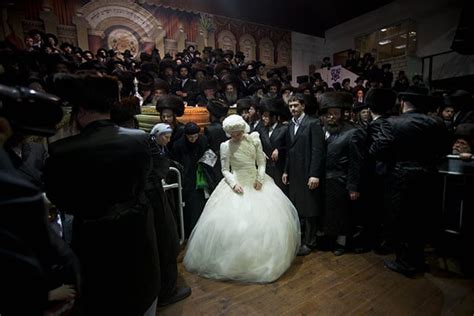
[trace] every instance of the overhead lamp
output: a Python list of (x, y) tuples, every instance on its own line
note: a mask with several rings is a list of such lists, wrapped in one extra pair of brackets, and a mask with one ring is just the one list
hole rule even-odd
[(385, 45), (386, 45), (392, 42), (391, 40), (387, 39), (388, 40), (383, 40), (378, 42), (378, 44), (382, 46)]

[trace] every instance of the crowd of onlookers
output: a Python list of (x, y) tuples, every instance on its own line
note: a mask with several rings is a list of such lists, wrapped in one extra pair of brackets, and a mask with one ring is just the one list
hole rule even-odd
[[(207, 47), (201, 52), (192, 46), (175, 55), (163, 55), (156, 49), (133, 56), (129, 50), (121, 52), (101, 48), (94, 53), (66, 43), (59, 44), (55, 35), (32, 31), (25, 39), (24, 48), (19, 48), (7, 43), (0, 43), (0, 85), (22, 86), (60, 96), (72, 108), (70, 124), (76, 128), (75, 135), (45, 146), (34, 142), (12, 122), (13, 136), (1, 138), (6, 158), (17, 176), (26, 180), (29, 193), (38, 188), (51, 200), (49, 216), (51, 229), (66, 221), (65, 213), (74, 215), (72, 253), (64, 242), (64, 228), (56, 229), (57, 251), (45, 252), (43, 243), (39, 263), (48, 269), (49, 310), (59, 313), (69, 310), (82, 285), (78, 276), (80, 270), (85, 280), (81, 298), (87, 312), (130, 308), (143, 314), (152, 303), (164, 306), (188, 296), (191, 289), (177, 286), (177, 198), (172, 192), (164, 192), (162, 180), (177, 181), (167, 172), (171, 164), (182, 172), (185, 234), (189, 236), (201, 213), (209, 195), (221, 179), (219, 145), (228, 138), (222, 128), (222, 122), (231, 110), (242, 116), (251, 130), (259, 132), (267, 160), (267, 172), (282, 190), (292, 198), (283, 174), (288, 176), (288, 157), (294, 136), (288, 131), (296, 124), (303, 134), (302, 121), (306, 115), (311, 122), (309, 142), (318, 141), (324, 150), (318, 191), (320, 212), (308, 221), (300, 255), (306, 255), (315, 248), (330, 249), (338, 256), (350, 251), (362, 252), (373, 249), (382, 254), (396, 251), (397, 260), (386, 263), (389, 268), (408, 275), (422, 270), (419, 231), (428, 214), (408, 214), (406, 208), (415, 212), (426, 202), (429, 192), (421, 189), (414, 195), (412, 191), (432, 178), (438, 159), (450, 152), (469, 160), (474, 143), (474, 101), (468, 91), (429, 91), (419, 76), (412, 77), (411, 83), (402, 71), (394, 81), (388, 64), (378, 68), (373, 57), (369, 55), (357, 60), (352, 52), (345, 66), (360, 76), (353, 84), (348, 78), (330, 88), (317, 72), (309, 76), (309, 80), (294, 87), (287, 67), (269, 69), (259, 61), (246, 61), (243, 53)], [(137, 131), (139, 123), (136, 117), (144, 105), (156, 108), (162, 121), (147, 134)], [(179, 122), (187, 106), (205, 106), (209, 113), (209, 123), (202, 132), (195, 122)], [(202, 159), (210, 149), (216, 158), (212, 164)], [(391, 216), (404, 209), (400, 222), (393, 223)], [(134, 256), (143, 258), (143, 272), (133, 259)], [(135, 283), (148, 278), (156, 287)], [(121, 280), (131, 288), (120, 294)], [(411, 219), (407, 236), (400, 233)], [(16, 225), (25, 225), (26, 219), (16, 218)], [(113, 269), (111, 259), (124, 262)], [(124, 305), (109, 306), (122, 297)], [(322, 67), (330, 67), (329, 60), (325, 59)], [(32, 230), (21, 233), (31, 238)], [(132, 234), (129, 238), (123, 234), (124, 229)], [(302, 155), (310, 155), (307, 149), (302, 149)], [(0, 117), (9, 117), (0, 109)], [(151, 205), (148, 214), (143, 205)]]

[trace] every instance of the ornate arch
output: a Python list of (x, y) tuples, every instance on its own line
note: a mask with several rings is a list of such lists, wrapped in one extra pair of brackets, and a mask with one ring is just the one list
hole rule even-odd
[(239, 41), (239, 45), (240, 49), (244, 54), (246, 58), (246, 60), (255, 60), (256, 58), (256, 42), (253, 36), (249, 34), (244, 34), (240, 37)]
[(234, 53), (236, 50), (236, 43), (237, 43), (235, 35), (231, 32), (227, 30), (222, 30), (224, 31), (219, 32), (217, 36), (218, 48), (220, 48), (224, 50), (228, 49), (233, 51)]
[(280, 41), (277, 45), (277, 64), (280, 65), (284, 65), (288, 66), (291, 65), (291, 47), (289, 43), (285, 41)]
[(78, 10), (85, 18), (94, 34), (104, 34), (110, 27), (114, 26), (119, 27), (123, 25), (130, 29), (140, 36), (139, 42), (155, 42), (158, 37), (162, 36), (162, 25), (150, 12), (137, 4), (129, 1), (109, 0), (100, 0), (98, 1), (91, 1)]
[(261, 61), (267, 65), (273, 65), (275, 64), (274, 57), (274, 52), (275, 50), (274, 45), (270, 38), (266, 37), (260, 40), (259, 45), (259, 57), (260, 61)]

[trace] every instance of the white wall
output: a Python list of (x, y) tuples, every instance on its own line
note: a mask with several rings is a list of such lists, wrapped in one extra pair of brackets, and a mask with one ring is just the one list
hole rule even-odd
[(292, 85), (297, 86), (296, 80), (297, 76), (308, 75), (309, 69), (309, 65), (314, 64), (319, 68), (322, 62), (323, 57), (330, 56), (326, 48), (325, 42), (324, 38), (317, 37), (296, 32), (292, 32)]
[(358, 36), (372, 32), (389, 25), (408, 19), (414, 20), (417, 26), (417, 55), (420, 57), (449, 50), (458, 24), (461, 10), (461, 0), (434, 0), (427, 2), (412, 0), (399, 0), (329, 29), (325, 33), (326, 42), (331, 53), (335, 53), (349, 49), (354, 48), (354, 39)]

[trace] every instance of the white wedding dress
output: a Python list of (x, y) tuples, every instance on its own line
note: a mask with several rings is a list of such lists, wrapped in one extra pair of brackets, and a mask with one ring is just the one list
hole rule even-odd
[[(189, 239), (184, 264), (187, 270), (205, 277), (216, 279), (263, 283), (275, 281), (289, 268), (300, 246), (300, 228), (297, 211), (289, 200), (269, 176), (265, 175), (265, 158), (258, 134), (254, 132), (250, 135), (244, 133), (244, 138), (238, 143), (227, 141), (221, 144), (220, 151), (224, 178), (218, 185), (208, 200), (203, 212)], [(238, 194), (231, 189), (236, 184), (243, 186), (244, 194)], [(261, 190), (254, 189), (255, 179), (263, 183)]]

